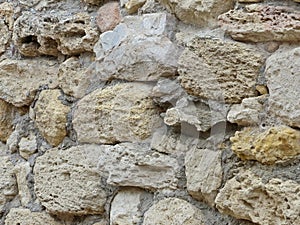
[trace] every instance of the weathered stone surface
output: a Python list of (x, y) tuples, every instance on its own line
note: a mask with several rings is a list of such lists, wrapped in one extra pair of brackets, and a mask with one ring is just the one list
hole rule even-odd
[(204, 225), (203, 221), (202, 216), (201, 210), (184, 200), (176, 198), (167, 198), (162, 200), (155, 204), (145, 213), (144, 218), (143, 225), (163, 224), (182, 225)]
[(136, 13), (138, 10), (140, 8), (145, 4), (146, 0), (129, 0), (125, 5), (125, 7), (128, 13), (131, 14)]
[(238, 0), (238, 2), (243, 3), (252, 3), (261, 2), (264, 0)]
[(300, 12), (292, 8), (278, 6), (262, 5), (257, 4), (253, 4), (247, 6), (243, 9), (232, 10), (218, 17), (222, 26), (231, 37), (236, 40), (243, 41), (261, 42), (272, 41), (283, 41), (296, 42), (300, 40)]
[(16, 195), (18, 191), (17, 188), (16, 179), (14, 176), (13, 169), (13, 165), (10, 161), (9, 157), (5, 156), (0, 156), (0, 175), (1, 173), (0, 180), (0, 211), (1, 213), (4, 208), (4, 204), (10, 200)]
[(188, 46), (180, 57), (179, 62), (179, 71), (181, 84), (190, 94), (195, 95), (201, 98), (216, 100), (228, 103), (239, 103), (244, 98), (250, 97), (255, 95), (255, 86), (256, 80), (263, 62), (262, 57), (259, 53), (253, 50), (246, 45), (239, 43), (226, 42), (214, 39), (205, 39), (197, 38), (188, 44)]
[(62, 103), (59, 99), (61, 95), (60, 90), (45, 90), (40, 93), (39, 98), (35, 105), (34, 109), (35, 115), (35, 122), (39, 130), (43, 136), (51, 145), (56, 146), (62, 142), (67, 133), (66, 129), (67, 117), (67, 113), (69, 112), (70, 108)]
[(227, 120), (232, 123), (237, 123), (238, 125), (245, 126), (258, 125), (261, 121), (261, 116), (263, 115), (264, 111), (264, 103), (267, 99), (266, 96), (257, 96), (259, 97), (255, 97), (247, 98), (243, 99), (241, 104), (236, 104), (232, 105), (230, 111), (229, 111), (227, 116)]
[(143, 205), (149, 204), (152, 199), (152, 195), (145, 191), (137, 188), (127, 188), (117, 193), (113, 200), (111, 204), (110, 217), (110, 225), (136, 225), (141, 223), (143, 214), (142, 209)]
[(295, 48), (295, 49), (288, 51), (273, 54), (272, 56), (268, 58), (266, 64), (265, 75), (267, 79), (267, 85), (269, 89), (270, 94), (269, 101), (269, 107), (268, 111), (275, 116), (281, 120), (285, 123), (291, 126), (295, 126), (300, 128), (300, 91), (299, 87), (300, 79), (300, 71), (299, 67), (300, 63), (300, 48)]
[(178, 0), (158, 0), (165, 6), (181, 20), (186, 23), (189, 23), (203, 26), (205, 25), (212, 26), (216, 25), (216, 20), (218, 15), (227, 11), (233, 7), (234, 0), (228, 0), (224, 1), (220, 0), (184, 0), (186, 1)]
[(0, 4), (0, 31), (1, 35), (0, 40), (0, 55), (4, 52), (5, 52), (7, 45), (11, 37), (12, 33), (12, 28), (14, 20), (13, 17), (14, 11), (13, 4), (8, 2), (5, 2)]
[(95, 5), (99, 5), (103, 3), (103, 0), (82, 0), (86, 3)]
[(49, 150), (43, 155), (37, 158), (34, 169), (35, 179), (35, 192), (42, 205), (45, 206), (48, 211), (55, 214), (74, 214), (78, 215), (87, 214), (98, 214), (103, 212), (107, 196), (100, 184), (101, 177), (97, 169), (97, 165), (99, 156), (102, 152), (99, 147), (92, 145), (80, 146), (72, 147), (66, 150), (53, 149)]
[(23, 137), (21, 138), (19, 143), (18, 144), (19, 148), (19, 152), (22, 157), (26, 159), (27, 159), (33, 154), (37, 151), (37, 143), (36, 136), (32, 133), (27, 137)]
[(12, 208), (9, 212), (7, 216), (6, 215), (5, 225), (41, 225), (45, 224), (50, 225), (60, 225), (65, 224), (56, 220), (56, 219), (52, 217), (48, 214), (44, 212), (32, 212), (28, 209), (18, 208)]
[(120, 23), (121, 19), (119, 4), (118, 2), (108, 2), (108, 3), (99, 8), (98, 12), (97, 13), (97, 24), (101, 32), (105, 32), (109, 30), (112, 30)]
[(100, 40), (95, 46), (94, 51), (97, 57), (97, 61), (95, 64), (95, 68), (100, 80), (121, 79), (131, 81), (151, 81), (156, 80), (160, 77), (174, 76), (177, 68), (177, 61), (181, 50), (167, 37), (170, 35), (170, 31), (175, 25), (175, 19), (170, 15), (163, 13), (155, 13), (141, 16), (128, 16), (124, 18), (123, 22), (116, 27), (113, 31), (106, 32), (100, 35)]
[(6, 59), (0, 62), (0, 98), (16, 106), (21, 106), (28, 105), (32, 102), (37, 91), (40, 87), (44, 86), (48, 86), (49, 88), (53, 88), (57, 86), (57, 82), (58, 64), (56, 60), (42, 58), (30, 60), (28, 59), (16, 60)]
[(110, 184), (120, 186), (125, 186), (140, 187), (152, 190), (165, 188), (176, 189), (178, 180), (176, 176), (179, 171), (179, 166), (177, 160), (167, 155), (151, 151), (149, 147), (141, 145), (129, 143), (123, 143), (118, 145), (112, 146), (108, 145), (103, 147), (103, 152), (98, 159), (98, 166), (100, 171), (108, 173), (107, 183)]
[(232, 150), (243, 160), (256, 160), (262, 163), (267, 164), (273, 164), (279, 161), (291, 159), (300, 154), (300, 131), (284, 126), (279, 126), (277, 127), (272, 127), (266, 130), (260, 130), (259, 128), (251, 127), (247, 128), (242, 131), (236, 132), (235, 136), (230, 139), (232, 143)]
[(185, 161), (185, 171), (187, 179), (187, 189), (190, 195), (196, 199), (207, 202), (210, 206), (214, 205), (215, 198), (222, 183), (222, 177), (221, 156), (222, 152), (205, 149), (194, 148), (186, 154)]
[(68, 55), (76, 55), (85, 52), (92, 52), (94, 45), (98, 39), (98, 32), (96, 26), (91, 21), (91, 19), (88, 13), (72, 13), (60, 11), (55, 12), (38, 14), (31, 12), (24, 12), (16, 21), (14, 25), (13, 40), (21, 54), (28, 56), (48, 55), (55, 56), (59, 55), (60, 53)]
[(140, 83), (123, 83), (108, 87), (102, 90), (96, 90), (79, 101), (76, 107), (73, 118), (73, 125), (78, 137), (78, 140), (83, 143), (107, 143), (112, 144), (118, 142), (130, 141), (130, 142), (147, 140), (152, 134), (154, 129), (158, 128), (162, 124), (156, 107), (153, 102), (149, 97), (152, 89), (151, 85)]
[(217, 208), (223, 213), (225, 213), (240, 219), (246, 219), (258, 224), (265, 225), (265, 224), (272, 225), (285, 225), (300, 224), (300, 219), (299, 215), (300, 209), (300, 204), (299, 206), (300, 199), (299, 192), (300, 184), (290, 180), (285, 181), (275, 178), (271, 179), (267, 183), (263, 182), (261, 178), (249, 171), (239, 173), (236, 177), (235, 177), (228, 181), (218, 195), (216, 201)]

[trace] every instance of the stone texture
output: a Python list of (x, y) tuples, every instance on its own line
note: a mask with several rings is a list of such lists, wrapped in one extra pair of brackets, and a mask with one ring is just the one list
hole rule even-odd
[(256, 80), (263, 62), (262, 57), (259, 53), (253, 50), (246, 45), (239, 43), (226, 42), (216, 39), (209, 39), (195, 38), (184, 51), (179, 60), (179, 78), (184, 89), (190, 94), (206, 99), (216, 100), (227, 103), (239, 103), (244, 98), (250, 97), (255, 95), (255, 86)]
[(13, 18), (14, 10), (12, 3), (5, 2), (0, 4), (0, 31), (1, 35), (0, 40), (0, 55), (4, 52), (5, 52), (7, 46), (12, 34), (12, 28), (14, 20)]
[(155, 204), (145, 213), (144, 218), (143, 225), (151, 225), (155, 224), (160, 225), (166, 224), (175, 225), (204, 225), (202, 217), (202, 213), (201, 210), (184, 200), (177, 198), (167, 198), (162, 200)]
[(12, 208), (9, 212), (7, 216), (6, 215), (5, 225), (41, 225), (45, 224), (50, 225), (61, 225), (64, 224), (60, 222), (55, 219), (48, 214), (44, 212), (32, 212), (28, 209), (18, 208)]
[(288, 125), (293, 126), (300, 128), (300, 91), (299, 87), (300, 79), (300, 72), (299, 68), (300, 62), (300, 48), (296, 48), (292, 50), (276, 53), (267, 59), (266, 65), (265, 74), (270, 95), (269, 100), (269, 107), (268, 111), (282, 121)]
[(117, 26), (113, 31), (109, 31), (102, 34), (101, 33), (99, 42), (95, 45), (94, 52), (96, 53), (97, 59), (95, 66), (96, 72), (98, 73), (99, 79), (104, 80), (119, 79), (131, 81), (151, 81), (156, 80), (160, 77), (167, 77), (176, 75), (177, 62), (180, 52), (180, 48), (169, 39), (170, 31), (175, 25), (175, 19), (170, 15), (163, 13), (154, 13), (141, 16), (128, 16), (124, 18), (122, 23)]
[(247, 6), (243, 9), (232, 10), (224, 14), (219, 17), (220, 23), (226, 31), (233, 39), (241, 41), (263, 42), (272, 41), (281, 41), (296, 42), (300, 40), (300, 12), (292, 8), (285, 7), (279, 6), (263, 5), (257, 4), (253, 4)]
[(92, 23), (88, 13), (75, 13), (64, 11), (55, 11), (53, 12), (39, 14), (31, 12), (24, 12), (16, 21), (14, 25), (13, 40), (21, 54), (25, 56), (33, 56), (44, 55), (57, 56), (61, 53), (67, 55), (76, 55), (85, 52), (92, 52), (94, 45), (98, 39), (98, 32), (95, 24)]
[(91, 145), (85, 145), (83, 146), (76, 146), (65, 150), (53, 149), (49, 150), (43, 155), (37, 158), (34, 169), (35, 179), (35, 192), (42, 205), (45, 206), (48, 211), (54, 214), (73, 214), (77, 215), (90, 214), (98, 214), (103, 213), (107, 195), (100, 183), (101, 176), (97, 170), (98, 156), (102, 153), (99, 147)]
[(22, 157), (28, 160), (29, 157), (37, 151), (37, 142), (36, 137), (32, 132), (30, 135), (26, 137), (22, 137), (19, 142), (18, 144), (19, 148), (19, 152)]
[(107, 183), (112, 185), (121, 186), (141, 187), (152, 190), (165, 188), (176, 189), (178, 181), (177, 176), (180, 168), (176, 159), (164, 154), (151, 151), (149, 147), (141, 145), (129, 143), (124, 143), (113, 146), (108, 145), (103, 147), (103, 152), (98, 159), (98, 164), (99, 170), (103, 173), (108, 173)]
[(161, 120), (158, 114), (157, 108), (149, 97), (153, 86), (142, 83), (123, 83), (108, 87), (102, 90), (97, 90), (86, 96), (79, 101), (75, 109), (73, 119), (73, 124), (74, 128), (77, 133), (78, 140), (83, 143), (106, 143), (110, 144), (127, 141), (133, 142), (138, 141), (143, 141), (150, 137), (155, 129), (161, 125)]
[(235, 177), (228, 181), (218, 195), (216, 201), (217, 208), (223, 213), (225, 213), (240, 219), (249, 220), (257, 224), (264, 225), (266, 224), (271, 225), (285, 225), (300, 224), (300, 219), (299, 215), (300, 209), (299, 184), (291, 180), (284, 181), (276, 178), (271, 179), (267, 182), (263, 182), (261, 178), (249, 171), (239, 173), (236, 177)]
[(61, 95), (60, 90), (45, 90), (40, 93), (37, 101), (34, 108), (35, 116), (35, 121), (36, 125), (44, 138), (53, 146), (59, 145), (67, 134), (66, 128), (67, 118), (67, 113), (69, 112), (70, 108), (62, 103), (59, 99)]
[(37, 91), (41, 87), (46, 87), (53, 88), (57, 86), (57, 81), (58, 65), (56, 60), (49, 59), (43, 58), (37, 59), (25, 59), (17, 60), (5, 59), (0, 62), (0, 98), (18, 107), (31, 104)]
[(232, 150), (243, 160), (256, 160), (264, 164), (273, 164), (280, 161), (285, 160), (291, 159), (300, 154), (300, 131), (284, 126), (279, 126), (277, 127), (272, 127), (265, 130), (260, 130), (259, 128), (251, 127), (247, 128), (242, 131), (236, 132), (235, 136), (230, 139), (232, 143)]
[(138, 12), (139, 8), (141, 8), (146, 2), (146, 0), (129, 0), (125, 5), (125, 7), (128, 13), (131, 14)]
[(6, 203), (10, 200), (14, 198), (14, 196), (18, 193), (16, 179), (13, 172), (13, 167), (14, 167), (9, 158), (10, 157), (4, 156), (0, 156), (0, 175), (1, 173), (0, 180), (0, 212), (2, 212)]
[(83, 0), (83, 2), (94, 5), (99, 5), (103, 3), (103, 0)]
[(120, 23), (121, 19), (120, 9), (119, 4), (118, 2), (108, 2), (108, 3), (99, 8), (98, 12), (97, 13), (97, 24), (101, 32), (105, 32), (111, 30), (112, 30)]
[(203, 26), (207, 25), (208, 26), (215, 26), (216, 22), (217, 16), (227, 11), (233, 7), (234, 0), (225, 0), (227, 1), (219, 0), (184, 0), (186, 1), (178, 0), (159, 0), (162, 4), (166, 6), (168, 10), (175, 14), (179, 19), (185, 23), (189, 23)]
[(194, 198), (198, 200), (207, 202), (210, 206), (214, 206), (215, 198), (222, 183), (222, 175), (221, 156), (222, 152), (205, 149), (194, 148), (187, 153), (185, 159), (185, 170), (187, 181), (187, 189), (190, 195)]
[(110, 225), (136, 225), (141, 223), (143, 214), (142, 209), (143, 205), (149, 204), (152, 199), (152, 194), (148, 193), (141, 189), (135, 188), (127, 188), (118, 192), (114, 198), (111, 204), (110, 217)]
[(235, 104), (231, 106), (230, 111), (229, 111), (227, 116), (227, 120), (232, 123), (237, 123), (238, 125), (245, 126), (252, 126), (260, 124), (262, 118), (261, 118), (264, 113), (264, 104), (267, 99), (266, 96), (257, 96), (259, 97), (255, 97), (247, 98), (243, 99), (241, 104)]

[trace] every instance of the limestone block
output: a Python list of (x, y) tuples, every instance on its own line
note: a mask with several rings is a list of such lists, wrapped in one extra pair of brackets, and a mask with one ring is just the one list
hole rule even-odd
[(263, 182), (261, 178), (249, 171), (241, 172), (238, 175), (227, 182), (224, 187), (217, 196), (216, 201), (216, 205), (220, 212), (223, 213), (228, 214), (239, 219), (249, 220), (256, 224), (265, 225), (265, 224), (272, 225), (285, 225), (300, 224), (300, 219), (299, 215), (300, 207), (299, 203), (300, 201), (299, 191), (300, 185), (294, 181), (290, 180), (285, 181), (275, 178), (272, 179), (267, 182)]
[(24, 12), (15, 22), (14, 26), (13, 41), (22, 55), (29, 56), (47, 55), (56, 56), (61, 53), (67, 55), (76, 55), (86, 51), (91, 52), (95, 43), (98, 39), (98, 32), (95, 24), (92, 23), (88, 13), (72, 13), (65, 11), (50, 11), (52, 12), (39, 14), (31, 12)]
[(22, 157), (28, 160), (29, 157), (37, 151), (37, 143), (36, 136), (32, 133), (27, 137), (23, 137), (20, 139), (19, 146), (19, 152)]
[(6, 59), (0, 62), (0, 98), (18, 107), (30, 104), (33, 100), (38, 89), (42, 86), (48, 86), (49, 88), (53, 88), (57, 86), (57, 82), (58, 64), (56, 60), (49, 59), (43, 58), (37, 59), (26, 59), (16, 60)]
[(221, 156), (222, 152), (205, 149), (194, 148), (186, 154), (185, 161), (185, 171), (187, 179), (187, 189), (190, 195), (196, 199), (207, 202), (210, 206), (214, 206), (215, 198), (222, 183), (222, 177)]
[(1, 35), (0, 40), (0, 55), (4, 52), (5, 52), (7, 46), (12, 34), (12, 28), (14, 21), (13, 17), (14, 11), (13, 4), (8, 2), (5, 2), (0, 4), (0, 31)]
[(179, 78), (184, 89), (190, 94), (206, 99), (219, 100), (217, 101), (228, 103), (239, 103), (244, 98), (255, 96), (255, 87), (256, 79), (259, 74), (263, 62), (262, 57), (259, 53), (245, 45), (240, 43), (227, 42), (216, 39), (196, 38), (190, 42), (180, 57), (179, 62)]
[(265, 73), (266, 77), (270, 95), (269, 100), (269, 107), (268, 111), (288, 125), (298, 127), (300, 128), (300, 91), (299, 87), (300, 79), (300, 71), (299, 67), (300, 63), (300, 48), (296, 48), (292, 50), (276, 53), (267, 59)]
[(121, 21), (121, 17), (119, 3), (117, 2), (108, 2), (108, 3), (99, 8), (98, 12), (97, 13), (97, 24), (101, 32), (105, 32), (109, 30), (113, 30), (120, 22)]
[(152, 88), (151, 84), (137, 83), (123, 83), (108, 87), (102, 90), (99, 89), (82, 98), (78, 103), (75, 109), (73, 117), (73, 124), (74, 128), (77, 133), (78, 141), (84, 143), (106, 143), (110, 144), (127, 141), (133, 142), (138, 141), (143, 141), (150, 137), (155, 129), (160, 127), (162, 121), (159, 116), (158, 109), (154, 104), (153, 100), (149, 98)]
[(247, 98), (243, 99), (241, 104), (235, 104), (231, 106), (230, 111), (229, 111), (227, 116), (227, 120), (232, 123), (237, 123), (238, 125), (245, 126), (257, 125), (259, 124), (261, 120), (260, 116), (264, 113), (264, 103), (267, 99), (266, 96), (257, 96), (259, 97), (255, 97)]
[(94, 214), (98, 214), (103, 213), (107, 195), (100, 183), (101, 176), (97, 170), (97, 166), (99, 155), (103, 152), (97, 146), (89, 145), (85, 145), (83, 146), (78, 146), (63, 150), (56, 149), (56, 148), (48, 150), (45, 154), (37, 158), (34, 169), (35, 179), (35, 192), (42, 205), (45, 206), (48, 211), (54, 214), (73, 214), (77, 215)]
[(256, 160), (264, 164), (273, 164), (279, 161), (291, 159), (300, 154), (300, 131), (284, 126), (278, 126), (263, 130), (258, 129), (260, 128), (250, 127), (245, 129), (241, 131), (237, 131), (234, 137), (230, 139), (232, 143), (232, 150), (243, 160)]
[(98, 164), (99, 170), (103, 173), (108, 173), (107, 183), (112, 185), (138, 187), (149, 189), (151, 190), (167, 188), (172, 189), (176, 189), (178, 181), (176, 176), (180, 168), (176, 159), (164, 154), (151, 151), (149, 147), (141, 145), (129, 143), (125, 143), (112, 146), (108, 145), (104, 147), (104, 152), (98, 157)]
[(277, 6), (254, 4), (252, 4), (247, 6), (243, 9), (232, 10), (224, 14), (219, 16), (220, 23), (223, 28), (233, 39), (241, 41), (263, 42), (272, 41), (279, 41), (298, 42), (300, 39), (300, 27), (299, 29), (300, 21), (300, 12), (292, 8)]
[(60, 90), (45, 90), (40, 93), (38, 100), (35, 105), (34, 109), (35, 115), (35, 121), (36, 125), (43, 136), (51, 145), (56, 146), (62, 142), (67, 133), (66, 129), (67, 117), (67, 113), (69, 112), (70, 108), (62, 103), (59, 99), (61, 95)]
[(125, 5), (125, 7), (128, 13), (131, 14), (136, 13), (140, 7), (141, 8), (146, 2), (146, 0), (129, 0)]
[(142, 205), (146, 203), (146, 201), (148, 205), (152, 200), (152, 195), (146, 192), (141, 189), (135, 188), (126, 188), (126, 189), (119, 191), (113, 200), (111, 204), (110, 215), (110, 225), (130, 225), (128, 224), (135, 225), (140, 224), (143, 214), (142, 209)]
[(101, 80), (121, 79), (131, 81), (151, 81), (158, 80), (159, 77), (168, 77), (176, 75), (177, 62), (180, 52), (180, 48), (167, 37), (171, 35), (171, 30), (175, 27), (176, 21), (172, 16), (165, 13), (154, 13), (152, 14), (146, 14), (142, 16), (128, 16), (124, 18), (122, 23), (117, 26), (113, 31), (109, 31), (101, 34), (98, 42), (95, 46), (94, 51), (96, 53), (97, 59), (95, 66), (96, 72)]
[(14, 196), (18, 193), (16, 179), (13, 172), (13, 167), (14, 167), (9, 158), (10, 157), (4, 156), (0, 156), (0, 175), (1, 173), (0, 180), (0, 212), (2, 212), (4, 208), (5, 203), (14, 198)]
[(167, 198), (162, 200), (155, 204), (145, 213), (144, 218), (143, 225), (151, 225), (155, 224), (160, 225), (164, 224), (175, 225), (205, 225), (202, 218), (202, 214), (201, 210), (184, 200), (177, 198)]
[(162, 4), (166, 6), (168, 10), (176, 15), (179, 19), (185, 23), (189, 23), (204, 26), (206, 25), (211, 26), (215, 26), (216, 22), (217, 16), (227, 11), (233, 7), (234, 1), (232, 0), (225, 0), (227, 1), (219, 0), (184, 0), (186, 1), (178, 0), (159, 0)]
[(41, 225), (45, 224), (50, 225), (61, 225), (65, 223), (63, 223), (58, 221), (45, 212), (32, 212), (28, 209), (18, 208), (12, 208), (6, 217), (5, 221), (5, 225)]

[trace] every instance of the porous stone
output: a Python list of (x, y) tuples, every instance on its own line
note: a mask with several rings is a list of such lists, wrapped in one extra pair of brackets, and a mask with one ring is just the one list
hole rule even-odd
[(257, 4), (251, 4), (242, 9), (238, 9), (232, 10), (220, 16), (219, 17), (220, 23), (222, 27), (233, 39), (241, 41), (263, 42), (270, 41), (281, 41), (296, 42), (300, 40), (300, 12), (292, 8), (284, 7), (280, 6), (276, 6)]
[(57, 61), (55, 60), (43, 58), (37, 59), (23, 59), (19, 60), (5, 59), (0, 62), (0, 98), (18, 107), (29, 105), (33, 100), (37, 91), (41, 87), (46, 87), (53, 88), (58, 85), (57, 81), (58, 65)]
[(16, 179), (14, 175), (13, 170), (14, 167), (10, 160), (8, 156), (0, 156), (0, 175), (1, 173), (0, 180), (0, 212), (2, 212), (6, 203), (10, 200), (14, 198), (14, 197), (18, 192), (17, 186)]
[(270, 95), (268, 103), (269, 105), (268, 111), (286, 124), (292, 126), (300, 128), (300, 91), (299, 87), (300, 79), (300, 72), (299, 68), (300, 62), (300, 49), (299, 47), (292, 50), (275, 53), (267, 59), (266, 64), (265, 74)]
[(32, 133), (27, 137), (23, 137), (21, 138), (19, 143), (18, 144), (19, 148), (19, 152), (22, 157), (26, 159), (27, 159), (33, 154), (37, 151), (37, 143), (36, 136)]
[(35, 121), (36, 125), (43, 136), (52, 146), (56, 146), (62, 142), (67, 133), (66, 129), (67, 117), (67, 113), (69, 112), (70, 108), (62, 103), (59, 99), (61, 95), (60, 90), (45, 90), (40, 93), (37, 101), (34, 108), (35, 116)]
[(229, 111), (227, 116), (227, 120), (232, 123), (237, 123), (238, 125), (245, 126), (252, 126), (260, 124), (261, 120), (261, 116), (263, 115), (264, 111), (264, 104), (268, 97), (264, 96), (257, 96), (259, 97), (255, 97), (247, 98), (243, 99), (241, 104), (235, 104), (231, 106), (230, 111)]
[(245, 129), (241, 131), (237, 131), (234, 137), (230, 138), (232, 145), (232, 150), (243, 160), (256, 160), (264, 164), (273, 164), (280, 161), (285, 160), (291, 159), (300, 154), (300, 131), (284, 126), (278, 126), (276, 127), (272, 127), (265, 130), (260, 130), (259, 128), (251, 127)]
[(1, 35), (0, 40), (0, 56), (6, 50), (7, 46), (12, 34), (12, 28), (14, 21), (13, 17), (14, 11), (13, 4), (8, 2), (5, 2), (0, 4), (0, 31)]
[(83, 2), (94, 5), (99, 5), (103, 3), (105, 1), (103, 0), (83, 0)]
[(108, 173), (107, 183), (112, 185), (121, 186), (126, 186), (146, 188), (151, 190), (167, 188), (172, 189), (176, 189), (178, 181), (177, 176), (180, 168), (176, 159), (164, 154), (151, 151), (150, 150), (149, 146), (129, 143), (124, 143), (112, 146), (108, 145), (103, 147), (105, 151), (98, 157), (98, 167), (101, 173)]
[(76, 55), (85, 52), (92, 52), (94, 44), (96, 43), (99, 37), (96, 25), (91, 22), (91, 19), (88, 13), (72, 13), (65, 11), (53, 11), (40, 14), (27, 11), (22, 14), (16, 21), (14, 25), (13, 40), (20, 53), (25, 56), (34, 56), (43, 55), (58, 56), (59, 54), (72, 55)]
[(35, 192), (42, 205), (45, 206), (48, 211), (54, 214), (80, 215), (91, 214), (99, 214), (103, 213), (107, 195), (100, 183), (101, 176), (97, 168), (99, 156), (102, 152), (98, 146), (90, 145), (86, 145), (82, 146), (76, 146), (65, 150), (53, 149), (48, 150), (45, 154), (37, 158), (34, 169), (35, 179)]
[(257, 52), (246, 45), (239, 43), (227, 42), (216, 39), (196, 38), (188, 44), (188, 45), (180, 57), (179, 62), (179, 78), (184, 89), (190, 94), (206, 99), (216, 100), (227, 103), (239, 103), (244, 98), (255, 96), (255, 88), (256, 80), (259, 74), (263, 61), (262, 56)]
[(109, 30), (113, 30), (120, 22), (121, 21), (121, 17), (119, 3), (114, 1), (113, 2), (109, 2), (104, 5), (101, 7), (99, 9), (97, 13), (97, 24), (101, 32), (105, 32)]
[(118, 192), (114, 198), (111, 204), (110, 217), (110, 225), (129, 225), (127, 224), (135, 225), (140, 224), (142, 220), (143, 211), (143, 205), (150, 204), (152, 199), (152, 195), (144, 190), (136, 188), (127, 188)]
[(78, 141), (84, 143), (106, 143), (110, 144), (127, 141), (133, 142), (138, 141), (145, 141), (152, 135), (153, 131), (160, 126), (162, 121), (159, 116), (158, 109), (154, 104), (153, 100), (149, 98), (152, 88), (151, 84), (139, 83), (123, 83), (108, 87), (102, 90), (99, 89), (82, 98), (78, 103), (75, 109), (73, 117), (73, 124), (74, 128), (77, 133)]
[(185, 161), (185, 171), (187, 179), (187, 189), (190, 195), (194, 198), (198, 200), (207, 202), (210, 206), (214, 206), (215, 198), (222, 183), (222, 175), (221, 156), (222, 152), (205, 149), (194, 148), (186, 154)]
[(226, 183), (224, 187), (217, 196), (216, 201), (216, 205), (219, 211), (222, 213), (228, 214), (236, 218), (241, 219), (249, 220), (256, 224), (265, 225), (265, 224), (272, 225), (285, 225), (300, 224), (300, 219), (299, 215), (300, 207), (299, 203), (300, 201), (299, 191), (300, 185), (294, 181), (290, 180), (284, 181), (278, 178), (274, 178), (264, 183), (261, 178), (249, 171), (240, 172), (240, 173)]
[(109, 31), (102, 34), (101, 33), (99, 41), (95, 46), (94, 51), (97, 57), (95, 65), (95, 69), (98, 75), (99, 79), (104, 80), (119, 79), (131, 81), (151, 81), (158, 80), (159, 77), (168, 77), (176, 75), (177, 62), (181, 49), (168, 38), (171, 34), (170, 30), (175, 26), (176, 22), (172, 16), (165, 13), (154, 13), (152, 14), (146, 14), (142, 16), (128, 16), (124, 18), (122, 23), (117, 26), (113, 31)]
[(141, 8), (146, 2), (146, 0), (129, 0), (125, 5), (125, 7), (128, 13), (131, 14), (136, 13), (140, 7)]
[(227, 11), (233, 7), (234, 1), (232, 0), (228, 0), (224, 1), (220, 0), (184, 0), (186, 1), (178, 0), (159, 0), (162, 4), (166, 6), (168, 10), (176, 15), (179, 19), (185, 23), (195, 24), (202, 26), (208, 25), (206, 26), (216, 26), (216, 22), (218, 15)]
[(184, 200), (177, 198), (167, 198), (158, 202), (148, 209), (145, 214), (144, 217), (143, 225), (161, 224), (184, 225), (205, 225), (202, 218), (202, 214), (201, 210)]
[(61, 225), (65, 223), (63, 223), (58, 221), (45, 212), (32, 212), (28, 209), (22, 208), (12, 208), (7, 215), (5, 221), (5, 225), (34, 225), (32, 224), (39, 225), (45, 224), (52, 225)]

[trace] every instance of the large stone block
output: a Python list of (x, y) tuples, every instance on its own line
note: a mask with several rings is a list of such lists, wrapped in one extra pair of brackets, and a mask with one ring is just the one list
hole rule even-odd
[(216, 39), (209, 39), (195, 38), (192, 42), (188, 43), (187, 47), (184, 51), (179, 60), (179, 78), (184, 89), (190, 94), (206, 99), (210, 99), (228, 103), (239, 103), (244, 98), (255, 96), (255, 88), (256, 80), (260, 72), (263, 62), (262, 56), (257, 52), (246, 45), (239, 43), (227, 42)]
[(300, 209), (299, 201), (300, 202), (299, 190), (300, 186), (299, 184), (291, 180), (284, 181), (276, 178), (271, 179), (267, 182), (263, 182), (261, 178), (249, 171), (241, 172), (226, 183), (224, 187), (217, 196), (216, 201), (216, 205), (220, 212), (223, 213), (228, 214), (236, 218), (241, 219), (249, 220), (256, 224), (265, 225), (285, 225), (300, 224), (300, 219), (299, 215)]
[(123, 83), (108, 87), (102, 90), (97, 90), (82, 98), (78, 103), (75, 109), (73, 119), (73, 125), (78, 137), (79, 142), (86, 143), (106, 143), (110, 144), (127, 141), (133, 142), (136, 141), (143, 141), (150, 137), (155, 129), (161, 125), (161, 121), (157, 108), (154, 104), (153, 100), (149, 98), (152, 89), (151, 85), (140, 83)]

